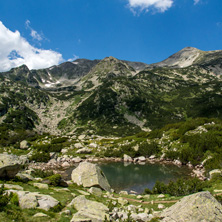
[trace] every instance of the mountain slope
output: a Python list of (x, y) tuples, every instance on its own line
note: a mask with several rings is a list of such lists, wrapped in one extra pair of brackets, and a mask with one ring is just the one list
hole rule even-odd
[[(119, 60), (113, 57), (108, 57), (102, 60), (92, 60), (79, 59), (73, 62), (68, 62), (47, 69), (35, 70), (29, 70), (25, 65), (1, 74), (1, 89), (0, 122), (6, 125), (4, 121), (10, 116), (11, 111), (22, 110), (28, 117), (32, 115), (30, 128), (40, 133), (47, 132), (53, 134), (69, 134), (92, 133), (103, 135), (114, 135), (118, 136), (131, 135), (142, 130), (147, 131), (189, 118), (200, 117), (213, 117), (222, 118), (222, 96), (221, 91), (222, 85), (220, 72), (222, 64), (222, 51), (214, 51), (206, 52), (190, 47), (182, 50), (162, 62), (149, 65)], [(8, 124), (12, 126), (16, 118), (10, 118)]]

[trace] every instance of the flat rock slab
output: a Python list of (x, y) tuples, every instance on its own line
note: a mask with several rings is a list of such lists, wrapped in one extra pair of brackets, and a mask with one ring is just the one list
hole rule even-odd
[(76, 214), (74, 214), (72, 219), (71, 222), (86, 221), (100, 222), (105, 221), (105, 218), (109, 219), (108, 211), (109, 211), (108, 207), (101, 203), (94, 201), (89, 200), (84, 197), (86, 196), (81, 195), (72, 200), (72, 203), (74, 206), (78, 211)]
[(208, 222), (221, 222), (222, 220), (222, 206), (208, 191), (206, 192), (201, 192), (187, 196), (183, 198), (178, 202), (169, 208), (166, 209), (161, 213), (160, 218), (162, 218), (162, 221), (166, 222), (170, 222), (174, 221), (179, 222), (183, 222), (187, 221), (191, 222), (201, 222), (199, 221)]
[[(4, 188), (9, 189), (22, 190), (23, 190), (23, 187), (19, 186), (20, 185), (8, 184), (4, 184), (4, 187)], [(0, 188), (1, 186), (2, 188), (3, 184), (0, 184)]]

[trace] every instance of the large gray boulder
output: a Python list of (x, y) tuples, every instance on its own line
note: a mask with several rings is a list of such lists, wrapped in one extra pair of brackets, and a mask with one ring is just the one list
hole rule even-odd
[(160, 216), (164, 222), (173, 222), (171, 221), (182, 222), (187, 221), (198, 222), (202, 221), (203, 222), (221, 222), (222, 220), (222, 206), (208, 191), (206, 192), (201, 192), (187, 196), (183, 198), (178, 202), (169, 208), (165, 209), (161, 214)]
[[(82, 195), (77, 197), (76, 197), (72, 202), (74, 206), (78, 212), (75, 214), (74, 214), (72, 219), (71, 222), (84, 221), (100, 222), (105, 221), (105, 217), (107, 219), (109, 219), (109, 215), (108, 214), (109, 210), (108, 207), (101, 203), (94, 201), (89, 200), (85, 198), (86, 197)], [(85, 219), (87, 220), (82, 220)]]
[(23, 209), (31, 209), (37, 208), (42, 209), (48, 211), (49, 209), (54, 207), (58, 205), (59, 203), (59, 201), (49, 195), (47, 195), (41, 194), (37, 192), (21, 191), (13, 190), (9, 190), (5, 192), (12, 193), (10, 192), (15, 193), (18, 195), (19, 201), (19, 206)]
[(24, 158), (21, 158), (15, 155), (3, 154), (5, 153), (1, 154), (0, 155), (0, 178), (10, 178), (10, 179), (15, 177), (15, 176), (19, 171), (22, 165), (25, 163)]
[(81, 162), (78, 167), (72, 171), (72, 173), (71, 177), (73, 182), (79, 185), (83, 185), (83, 187), (99, 187), (106, 191), (111, 192), (111, 188), (105, 176), (100, 168), (95, 164), (90, 163), (86, 162)]

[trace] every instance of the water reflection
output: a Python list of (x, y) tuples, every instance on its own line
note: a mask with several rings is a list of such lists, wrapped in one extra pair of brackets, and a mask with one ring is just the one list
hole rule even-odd
[(171, 180), (175, 180), (180, 177), (188, 176), (190, 172), (188, 168), (184, 167), (178, 167), (174, 165), (150, 164), (138, 165), (140, 164), (119, 163), (113, 162), (115, 163), (103, 163), (99, 164), (101, 168), (106, 176), (112, 188), (116, 191), (124, 190), (128, 191), (133, 190), (139, 193), (143, 192), (145, 188), (152, 188), (157, 180), (159, 181), (168, 182)]

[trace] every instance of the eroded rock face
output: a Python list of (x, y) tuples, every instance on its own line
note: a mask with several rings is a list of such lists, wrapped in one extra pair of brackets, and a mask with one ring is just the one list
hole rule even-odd
[(0, 178), (10, 178), (10, 179), (15, 177), (15, 175), (19, 172), (21, 165), (25, 164), (24, 163), (24, 160), (15, 155), (4, 154), (0, 154)]
[(72, 173), (71, 177), (73, 182), (79, 185), (83, 185), (85, 187), (99, 187), (103, 189), (104, 190), (111, 192), (111, 189), (109, 184), (105, 176), (100, 168), (95, 164), (90, 163), (86, 162), (81, 162), (78, 167), (72, 171)]
[(217, 222), (222, 221), (222, 206), (208, 191), (206, 192), (201, 192), (187, 196), (183, 198), (178, 202), (169, 208), (164, 210), (161, 214), (160, 216), (164, 222), (170, 222), (174, 221), (181, 222), (188, 221), (197, 222), (204, 221), (213, 222)]
[[(82, 221), (87, 221), (100, 222), (105, 221), (105, 218), (109, 218), (108, 212), (109, 210), (104, 204), (94, 201), (88, 200), (84, 197), (86, 196), (81, 195), (81, 196), (76, 197), (72, 202), (74, 206), (78, 211), (76, 214), (74, 214), (72, 219), (71, 222)], [(87, 220), (82, 220), (85, 219)]]

